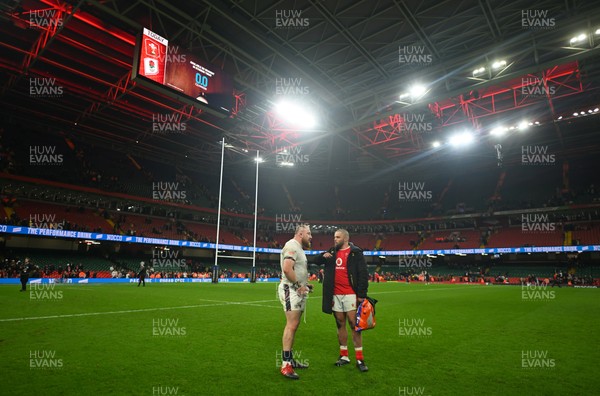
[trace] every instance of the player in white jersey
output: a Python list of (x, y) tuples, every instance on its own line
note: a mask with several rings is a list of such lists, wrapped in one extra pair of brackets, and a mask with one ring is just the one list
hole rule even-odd
[(312, 237), (309, 225), (299, 225), (296, 229), (294, 237), (286, 243), (281, 253), (281, 261), (282, 279), (278, 289), (279, 297), (284, 309), (286, 318), (286, 324), (283, 335), (282, 342), (283, 350), (282, 354), (283, 360), (281, 373), (288, 378), (297, 379), (300, 377), (295, 373), (294, 368), (307, 368), (308, 366), (295, 361), (293, 357), (292, 349), (294, 340), (295, 333), (299, 325), (301, 316), (305, 307), (306, 297), (311, 288), (308, 282), (308, 264), (304, 249), (309, 249)]

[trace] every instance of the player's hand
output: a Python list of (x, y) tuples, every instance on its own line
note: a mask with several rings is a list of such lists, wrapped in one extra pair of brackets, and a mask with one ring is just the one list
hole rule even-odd
[(309, 292), (309, 288), (307, 286), (303, 286), (297, 289), (297, 291), (298, 295), (303, 297), (307, 295)]
[(333, 255), (331, 253), (327, 252), (323, 254), (323, 257), (328, 259), (329, 258), (333, 257)]
[(360, 304), (366, 299), (364, 298), (357, 297), (357, 303)]
[(311, 284), (307, 284), (306, 287), (308, 288), (308, 292), (310, 293), (314, 292), (313, 291), (314, 286)]

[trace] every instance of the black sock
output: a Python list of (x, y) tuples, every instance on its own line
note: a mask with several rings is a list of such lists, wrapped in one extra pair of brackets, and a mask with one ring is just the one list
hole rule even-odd
[(283, 361), (286, 361), (291, 362), (292, 360), (292, 351), (285, 351), (284, 349), (283, 354)]

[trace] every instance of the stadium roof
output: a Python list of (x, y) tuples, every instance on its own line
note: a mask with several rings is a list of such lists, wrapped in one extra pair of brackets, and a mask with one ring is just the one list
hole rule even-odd
[[(600, 5), (591, 1), (517, 1), (466, 0), (462, 1), (285, 1), (96, 0), (74, 1), (42, 0), (8, 1), (0, 6), (3, 57), (0, 63), (3, 118), (68, 135), (72, 138), (140, 157), (147, 157), (194, 168), (216, 166), (220, 158), (220, 140), (224, 137), (233, 150), (228, 150), (229, 162), (249, 163), (255, 149), (272, 158), (285, 146), (299, 146), (311, 159), (305, 173), (317, 177), (350, 177), (388, 167), (426, 152), (434, 140), (444, 140), (458, 128), (467, 128), (484, 137), (500, 122), (519, 122), (523, 117), (550, 126), (552, 137), (560, 144), (563, 140), (562, 123), (575, 113), (599, 106)], [(135, 40), (144, 26), (223, 69), (234, 77), (236, 104), (230, 117), (221, 118), (137, 84), (131, 77)], [(315, 131), (297, 130), (281, 122), (271, 109), (283, 92), (291, 89), (315, 111), (319, 122)], [(188, 125), (184, 134), (156, 134), (151, 129), (153, 114), (175, 113)], [(53, 84), (64, 89), (60, 97), (41, 98), (31, 94), (31, 79), (55, 79)], [(427, 94), (411, 98), (403, 96), (417, 83), (423, 83)], [(422, 130), (408, 126), (419, 121)], [(598, 146), (586, 145), (588, 150), (596, 150)], [(585, 35), (579, 42), (570, 38)]]

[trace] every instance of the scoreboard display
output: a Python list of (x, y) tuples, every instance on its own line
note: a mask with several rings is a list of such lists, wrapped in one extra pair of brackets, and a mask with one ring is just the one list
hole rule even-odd
[(168, 49), (168, 40), (144, 28), (143, 33), (141, 47), (141, 60), (138, 71), (139, 75), (147, 78), (160, 84), (165, 84), (165, 76), (166, 56)]
[(133, 78), (144, 82), (146, 86), (166, 88), (168, 93), (172, 96), (179, 97), (183, 96), (190, 101), (197, 103), (202, 107), (207, 107), (223, 115), (227, 115), (234, 106), (233, 82), (231, 77), (213, 65), (187, 50), (183, 50), (178, 46), (169, 43), (167, 39), (149, 30), (144, 28), (138, 40), (134, 56), (133, 69)]

